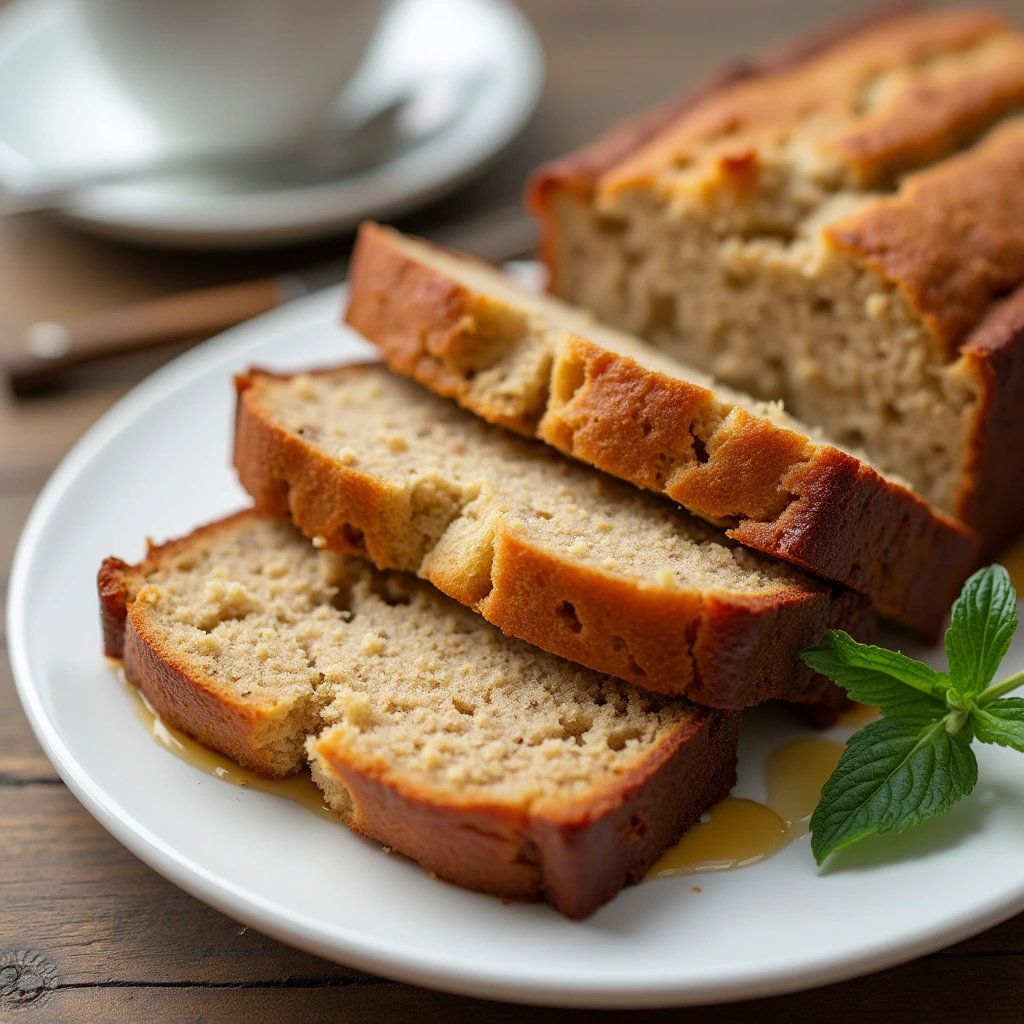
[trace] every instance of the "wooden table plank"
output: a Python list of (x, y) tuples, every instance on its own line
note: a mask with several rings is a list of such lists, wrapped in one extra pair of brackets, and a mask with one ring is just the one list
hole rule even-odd
[[(203, 986), (59, 985), (23, 1005), (16, 1019), (27, 1024), (73, 1021), (77, 1024), (152, 1021), (196, 1022), (216, 1021), (220, 1024), (250, 1024), (254, 1021), (301, 1021), (306, 1024), (352, 1020), (365, 1024), (390, 1024), (395, 1021), (437, 1022), (443, 1024), (526, 1021), (536, 1024), (594, 1021), (593, 1011), (526, 1008), (447, 995), (382, 981), (313, 985), (301, 981), (252, 985)], [(689, 1024), (859, 1024), (907, 1019), (977, 1021), (987, 1024), (1018, 1024), (1024, 1015), (1024, 995), (1000, 958), (957, 959), (937, 965), (928, 959), (849, 983), (772, 999), (721, 1006), (641, 1012), (607, 1012), (600, 1015), (601, 1022), (679, 1022)]]
[(364, 975), (287, 947), (237, 923), (198, 902), (156, 874), (116, 842), (80, 805), (64, 785), (0, 785), (0, 955), (15, 950), (40, 950), (65, 985), (110, 984), (247, 984), (296, 979), (308, 984), (345, 982)]
[[(22, 785), (31, 781), (57, 782), (59, 777), (43, 752), (31, 731), (15, 692), (6, 652), (0, 649), (0, 794), (4, 785)], [(7, 823), (0, 812), (0, 832)]]
[[(0, 605), (6, 607), (6, 589), (14, 552), (22, 527), (35, 499), (35, 494), (33, 490), (23, 491), (5, 492), (0, 487)], [(5, 620), (0, 617), (0, 645), (2, 645), (6, 627)]]
[(967, 956), (980, 954), (1015, 955), (1022, 959), (1010, 969), (1018, 972), (1018, 977), (1024, 978), (1024, 913), (997, 926), (967, 940), (936, 956), (957, 955)]
[(9, 574), (14, 551), (24, 522), (35, 500), (35, 493), (31, 491), (7, 493), (0, 491), (0, 576), (5, 582)]
[[(0, 437), (12, 440), (0, 446), (0, 493), (7, 495), (34, 495), (42, 486), (63, 455), (88, 427), (128, 389), (126, 383), (19, 402), (13, 400), (8, 394), (0, 392)], [(4, 525), (4, 542), (7, 529)]]

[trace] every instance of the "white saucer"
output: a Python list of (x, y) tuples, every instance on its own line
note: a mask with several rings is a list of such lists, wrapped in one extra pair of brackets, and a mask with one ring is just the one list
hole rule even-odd
[[(342, 99), (392, 89), (399, 74), (402, 81), (439, 72), (464, 74), (473, 81), (465, 109), (435, 135), (381, 165), (340, 180), (278, 190), (222, 177), (163, 183), (94, 186), (62, 217), (81, 228), (116, 238), (170, 247), (239, 248), (298, 242), (341, 232), (365, 217), (391, 218), (452, 190), (493, 158), (521, 130), (539, 98), (543, 77), (543, 56), (533, 28), (508, 0), (396, 0), (366, 63)], [(0, 12), (0, 142), (39, 167), (53, 168), (158, 151), (167, 144), (156, 128), (119, 89), (80, 38), (73, 0), (17, 0)]]
[[(374, 351), (339, 322), (340, 288), (295, 301), (192, 350), (139, 386), (96, 424), (64, 460), (38, 499), (18, 546), (9, 589), (8, 646), (19, 694), (37, 736), (63, 779), (91, 813), (126, 847), (179, 886), (246, 924), (316, 954), (387, 977), (461, 993), (526, 1002), (612, 1008), (724, 1001), (769, 995), (841, 980), (932, 952), (1024, 910), (1024, 776), (1017, 751), (979, 745), (980, 781), (974, 793), (944, 817), (903, 834), (859, 842), (819, 873), (804, 837), (764, 862), (742, 870), (652, 881), (627, 889), (585, 922), (569, 922), (544, 905), (512, 905), (433, 880), (416, 865), (288, 801), (226, 784), (200, 772), (153, 743), (136, 718), (131, 702), (103, 660), (94, 574), (107, 554), (133, 560), (144, 554), (144, 537), (176, 537), (247, 502), (229, 467), (234, 395), (230, 375), (254, 364), (284, 371), (366, 358)], [(765, 754), (809, 730), (779, 708), (758, 708), (744, 719), (737, 795), (763, 801)], [(1024, 667), (1024, 630), (1020, 631), (1000, 671), (1007, 674)], [(904, 645), (905, 651), (943, 665), (941, 648), (926, 652)]]

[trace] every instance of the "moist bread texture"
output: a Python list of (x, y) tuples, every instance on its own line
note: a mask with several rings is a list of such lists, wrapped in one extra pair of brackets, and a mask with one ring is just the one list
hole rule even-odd
[(379, 567), (412, 571), (510, 634), (589, 667), (663, 693), (682, 694), (709, 706), (739, 708), (771, 699), (817, 701), (831, 685), (798, 662), (797, 653), (832, 626), (864, 637), (873, 627), (870, 603), (850, 590), (830, 587), (734, 543), (719, 531), (653, 496), (565, 458), (541, 443), (516, 438), (375, 364), (284, 378), (254, 372), (240, 379), (234, 465), (260, 511), (291, 519), (317, 545), (331, 551), (363, 553)]
[(971, 529), (932, 507), (900, 481), (887, 479), (862, 459), (827, 442), (819, 432), (789, 418), (779, 406), (736, 393), (637, 338), (596, 323), (590, 314), (550, 297), (534, 295), (491, 266), (373, 224), (363, 224), (352, 260), (347, 322), (380, 347), (393, 370), (415, 379), (487, 420), (543, 440), (567, 454), (645, 488), (664, 494), (694, 513), (724, 528), (738, 542), (868, 594), (882, 613), (934, 637), (975, 560), (976, 536)]
[(740, 716), (659, 696), (551, 656), (503, 634), (466, 609), (408, 574), (377, 572), (361, 560), (317, 550), (291, 525), (247, 511), (198, 530), (188, 537), (152, 549), (137, 567), (109, 558), (99, 574), (106, 652), (124, 659), (126, 677), (142, 689), (166, 722), (260, 773), (279, 778), (299, 769), (309, 755), (314, 778), (347, 826), (418, 860), (428, 870), (459, 884), (514, 899), (546, 899), (568, 917), (585, 917), (625, 885), (640, 880), (659, 855), (732, 787)]
[(831, 43), (767, 62), (645, 121), (640, 130), (622, 129), (580, 154), (541, 169), (532, 180), (528, 200), (542, 222), (552, 290), (724, 381), (762, 399), (782, 399), (789, 411), (843, 445), (864, 449), (878, 469), (905, 477), (923, 498), (978, 529), (988, 558), (1024, 526), (1024, 492), (1011, 469), (1024, 441), (1024, 234), (1018, 230), (1024, 208), (1024, 38), (995, 14), (970, 8), (901, 14)]

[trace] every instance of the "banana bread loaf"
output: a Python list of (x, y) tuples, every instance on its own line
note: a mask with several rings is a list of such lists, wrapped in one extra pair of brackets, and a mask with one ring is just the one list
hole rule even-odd
[(546, 899), (568, 917), (585, 917), (628, 883), (639, 881), (662, 852), (729, 790), (734, 780), (739, 715), (660, 696), (576, 666), (505, 636), (471, 612), (409, 575), (373, 571), (364, 561), (318, 551), (290, 525), (248, 511), (198, 530), (187, 537), (152, 549), (137, 567), (108, 558), (99, 575), (106, 653), (124, 659), (125, 673), (168, 723), (258, 772), (279, 778), (300, 768), (307, 756), (330, 804), (350, 827), (414, 858), (430, 871), (459, 884), (514, 899)]
[(843, 444), (864, 449), (878, 468), (905, 477), (922, 497), (980, 530), (986, 557), (1012, 538), (1024, 523), (1024, 493), (1014, 471), (1024, 440), (1024, 147), (1024, 38), (994, 14), (967, 8), (900, 14), (831, 43), (767, 62), (599, 142), (585, 152), (543, 168), (533, 177), (528, 200), (542, 222), (552, 290), (726, 382), (764, 399), (783, 399), (788, 410)]

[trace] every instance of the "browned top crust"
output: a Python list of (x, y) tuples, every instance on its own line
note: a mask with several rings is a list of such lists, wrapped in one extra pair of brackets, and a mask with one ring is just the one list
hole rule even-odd
[[(741, 188), (752, 180), (763, 146), (796, 139), (817, 162), (815, 172), (829, 188), (893, 188), (902, 172), (915, 171), (892, 197), (878, 199), (825, 231), (832, 242), (854, 253), (898, 286), (921, 314), (949, 359), (994, 301), (1007, 294), (1024, 278), (1024, 243), (1017, 229), (1023, 207), (1024, 123), (1011, 121), (959, 157), (949, 155), (972, 143), (1003, 118), (1024, 106), (1024, 38), (995, 13), (966, 8), (899, 14), (857, 29), (775, 65), (765, 61), (728, 73), (692, 97), (619, 128), (585, 150), (538, 170), (529, 186), (528, 203), (542, 218), (558, 189), (593, 198), (599, 209), (623, 189), (670, 191), (678, 174), (699, 174), (715, 187)], [(543, 243), (547, 264), (554, 270), (554, 217), (548, 217)]]
[(1024, 42), (999, 15), (971, 8), (908, 14), (864, 30), (794, 67), (721, 89), (690, 108), (652, 140), (609, 171), (596, 187), (602, 192), (654, 182), (666, 170), (755, 150), (768, 133), (798, 134), (846, 166), (851, 184), (874, 186), (890, 181), (893, 175), (944, 155), (1020, 103), (1024, 95)]
[[(852, 216), (825, 229), (835, 243), (854, 252), (884, 276), (898, 284), (944, 348), (947, 358), (953, 359), (971, 329), (981, 320), (993, 301), (1009, 293), (1024, 277), (1024, 120), (1014, 120), (999, 128), (976, 148), (909, 177), (896, 196), (880, 199)], [(1024, 74), (1024, 53), (1019, 64)]]
[[(1024, 333), (1012, 312), (1020, 307), (1024, 260), (1020, 237), (1024, 124), (1012, 115), (1024, 109), (1024, 39), (995, 14), (963, 9), (901, 14), (878, 25), (847, 32), (845, 37), (761, 73), (755, 81), (722, 85), (647, 121), (640, 131), (616, 130), (614, 146), (606, 139), (536, 172), (527, 199), (542, 225), (542, 251), (555, 293), (562, 293), (559, 239), (563, 196), (615, 227), (616, 202), (630, 195), (630, 183), (646, 194), (669, 190), (683, 177), (710, 190), (741, 190), (757, 181), (761, 153), (794, 139), (792, 171), (811, 171), (812, 191), (860, 193), (861, 209), (822, 229), (824, 241), (862, 261), (897, 287), (922, 317), (940, 352), (983, 382), (980, 414), (969, 427), (970, 460), (963, 473), (956, 514), (982, 533), (984, 558), (992, 557), (1019, 532), (1024, 503), (1012, 468), (1023, 443)], [(870, 195), (865, 189), (896, 190), (888, 197)], [(807, 97), (806, 117), (798, 100)]]
[(631, 156), (689, 111), (736, 83), (792, 68), (809, 60), (838, 43), (858, 37), (862, 33), (886, 26), (916, 9), (917, 4), (910, 0), (904, 3), (887, 4), (835, 25), (766, 50), (755, 56), (740, 60), (696, 87), (684, 96), (632, 117), (614, 126), (605, 134), (586, 146), (537, 168), (530, 177), (526, 195), (528, 206), (536, 213), (543, 211), (549, 188), (566, 189), (582, 196), (591, 194), (601, 176)]

